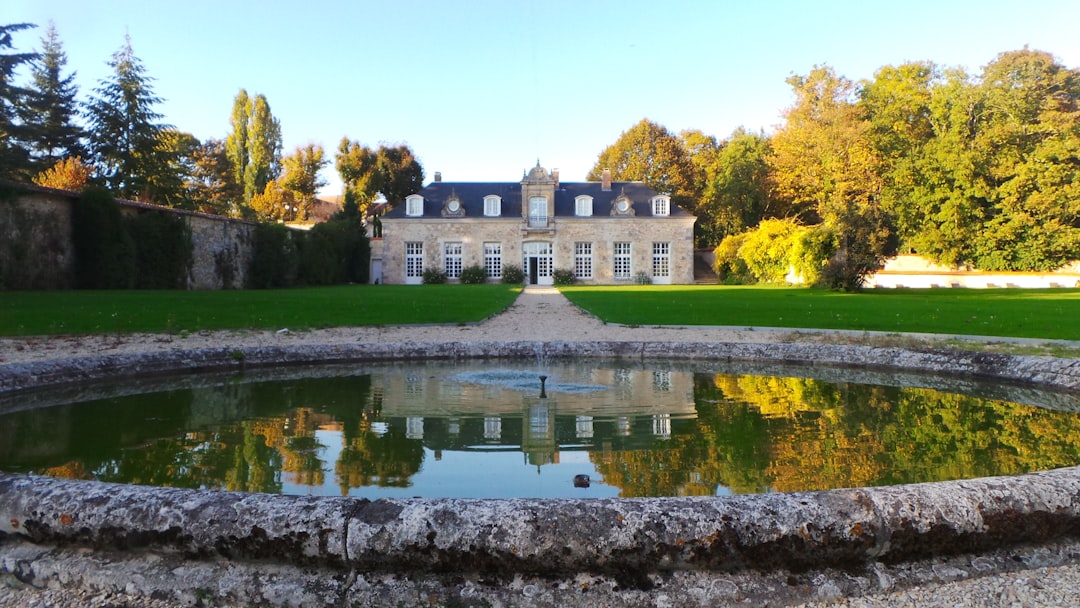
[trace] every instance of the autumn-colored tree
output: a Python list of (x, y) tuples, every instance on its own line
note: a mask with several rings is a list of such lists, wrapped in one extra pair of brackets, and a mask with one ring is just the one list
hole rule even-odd
[(34, 183), (40, 186), (64, 190), (79, 191), (88, 183), (91, 173), (91, 169), (85, 165), (80, 157), (68, 157), (58, 161), (51, 167), (40, 173), (33, 178)]
[(235, 179), (231, 164), (227, 155), (224, 141), (210, 138), (193, 151), (192, 160), (193, 164), (192, 172), (186, 185), (197, 210), (207, 213), (240, 217), (243, 209), (250, 209), (239, 205), (242, 194), (242, 190)]
[(276, 222), (291, 220), (299, 207), (291, 191), (284, 188), (278, 180), (274, 180), (266, 183), (263, 192), (251, 198), (249, 205), (256, 215), (257, 219), (261, 221)]
[(297, 203), (297, 209), (286, 219), (293, 220), (307, 220), (318, 189), (328, 183), (317, 174), (330, 161), (324, 160), (324, 152), (321, 145), (309, 144), (296, 148), (293, 154), (287, 156), (282, 159), (282, 164), (284, 172), (281, 181), (282, 187), (292, 193), (293, 200)]
[(698, 193), (695, 189), (695, 168), (681, 138), (662, 126), (647, 119), (643, 119), (635, 125), (621, 134), (617, 141), (603, 150), (599, 155), (596, 163), (586, 177), (592, 181), (599, 181), (605, 169), (610, 169), (613, 181), (642, 181), (657, 192), (669, 194), (673, 202), (692, 212), (697, 208)]
[(773, 154), (769, 157), (777, 192), (792, 202), (794, 210), (808, 223), (822, 222), (834, 230), (838, 241), (824, 279), (830, 286), (847, 290), (857, 289), (865, 276), (880, 268), (886, 257), (895, 254), (897, 243), (891, 217), (880, 207), (881, 163), (871, 137), (871, 123), (865, 118), (865, 109), (856, 103), (857, 86), (853, 82), (836, 74), (832, 68), (818, 66), (807, 77), (793, 76), (788, 79), (796, 95), (796, 104), (787, 111), (785, 126), (772, 137)]
[(375, 150), (344, 137), (339, 144), (335, 164), (347, 192), (359, 206), (361, 217), (365, 217), (367, 209), (380, 192), (392, 207), (404, 201), (405, 197), (422, 189), (424, 176), (423, 169), (412, 150), (405, 144), (393, 146), (381, 145)]

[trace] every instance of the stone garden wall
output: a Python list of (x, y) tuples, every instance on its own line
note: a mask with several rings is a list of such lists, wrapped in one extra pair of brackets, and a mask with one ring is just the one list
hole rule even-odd
[[(14, 197), (0, 198), (0, 289), (24, 289), (45, 290), (70, 289), (74, 283), (75, 254), (72, 240), (71, 210), (80, 193), (20, 184)], [(124, 200), (117, 200), (122, 212), (127, 215), (151, 211), (172, 213), (184, 218), (191, 232), (192, 255), (186, 287), (195, 290), (240, 288), (244, 286), (253, 250), (255, 224), (251, 222)]]

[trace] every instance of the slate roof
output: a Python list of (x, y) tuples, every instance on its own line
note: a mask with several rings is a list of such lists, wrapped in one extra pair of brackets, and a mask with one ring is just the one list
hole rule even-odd
[[(522, 184), (513, 182), (432, 182), (418, 193), (424, 198), (423, 217), (441, 217), (444, 202), (455, 194), (462, 204), (466, 217), (484, 217), (484, 196), (497, 195), (502, 199), (501, 218), (522, 218)], [(561, 182), (555, 192), (555, 217), (575, 217), (575, 198), (582, 195), (593, 196), (593, 216), (608, 216), (612, 201), (624, 193), (632, 201), (636, 217), (652, 217), (651, 200), (658, 193), (641, 182), (613, 182), (609, 191), (603, 191), (601, 182)], [(406, 218), (405, 211), (406, 205), (402, 202), (386, 213), (383, 218)], [(672, 203), (670, 207), (670, 217), (691, 217), (690, 213)]]

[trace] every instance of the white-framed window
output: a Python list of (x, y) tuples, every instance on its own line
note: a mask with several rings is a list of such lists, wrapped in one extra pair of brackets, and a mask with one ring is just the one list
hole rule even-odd
[(529, 198), (529, 210), (528, 225), (533, 226), (542, 227), (547, 226), (548, 219), (547, 212), (547, 198), (538, 196)]
[(593, 215), (593, 199), (591, 196), (583, 195), (575, 198), (575, 216), (587, 217)]
[(627, 242), (616, 242), (614, 245), (614, 279), (630, 279), (632, 270), (631, 266), (631, 243)]
[(407, 283), (411, 279), (418, 281), (422, 279), (423, 271), (423, 242), (405, 242), (405, 259), (406, 279)]
[(455, 279), (460, 278), (462, 269), (462, 255), (463, 247), (461, 242), (446, 242), (444, 245), (444, 271), (448, 279)]
[(535, 263), (536, 277), (539, 283), (544, 284), (550, 284), (553, 266), (553, 245), (549, 242), (528, 242), (523, 244), (523, 267), (527, 275), (530, 276), (533, 268), (531, 264)]
[(579, 279), (593, 279), (593, 254), (591, 242), (575, 242), (575, 259), (574, 263), (575, 277)]
[(664, 242), (653, 243), (653, 253), (652, 274), (654, 278), (670, 277), (670, 243)]
[(423, 204), (424, 200), (422, 196), (418, 195), (411, 195), (406, 198), (406, 215), (412, 217), (423, 216)]
[(484, 242), (484, 265), (486, 272), (486, 276), (490, 279), (498, 279), (502, 277), (502, 263), (501, 242)]
[(484, 198), (484, 215), (490, 217), (497, 217), (501, 215), (501, 198), (496, 195), (489, 195)]
[(668, 216), (670, 213), (670, 199), (666, 196), (658, 196), (653, 198), (652, 202), (653, 214), (655, 216)]

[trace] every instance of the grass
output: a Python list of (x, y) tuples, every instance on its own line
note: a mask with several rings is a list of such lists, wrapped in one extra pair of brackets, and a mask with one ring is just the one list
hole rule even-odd
[(559, 288), (571, 301), (607, 322), (631, 325), (718, 325), (722, 326), (810, 328), (1080, 340), (1080, 289), (909, 289), (869, 290), (860, 293), (844, 293), (803, 288), (744, 286), (570, 286)]
[[(801, 288), (702, 286), (570, 286), (559, 288), (572, 301), (607, 322), (634, 325), (713, 325), (743, 327), (787, 327), (1080, 340), (1080, 289), (977, 289), (873, 290), (851, 294)], [(0, 291), (0, 336), (145, 332), (187, 332), (223, 329), (290, 329), (294, 331), (324, 327), (477, 322), (508, 307), (520, 292), (520, 286), (496, 285), (350, 286), (279, 290), (225, 291), (92, 291), (34, 292)]]
[(476, 322), (508, 307), (520, 291), (518, 286), (492, 284), (488, 285), (364, 286), (343, 286), (273, 290), (179, 291), (0, 291), (0, 335), (9, 336), (142, 332), (189, 332), (207, 330), (251, 328), (300, 330), (336, 326), (347, 326)]

